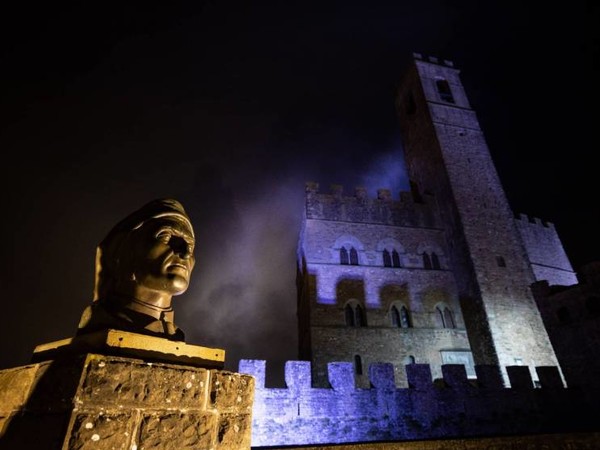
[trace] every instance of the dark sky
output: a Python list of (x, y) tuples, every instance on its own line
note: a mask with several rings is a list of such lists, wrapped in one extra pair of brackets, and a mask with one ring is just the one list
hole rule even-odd
[(95, 247), (116, 222), (154, 197), (175, 197), (188, 209), (198, 237), (197, 264), (189, 291), (175, 299), (176, 321), (184, 330), (189, 343), (226, 349), (227, 368), (235, 369), (240, 358), (266, 359), (270, 368), (297, 357), (295, 277), (295, 253), (306, 181), (317, 181), (325, 191), (332, 183), (343, 184), (350, 193), (359, 185), (366, 185), (373, 196), (378, 187), (392, 188), (395, 197), (406, 185), (393, 92), (412, 51), (454, 60), (483, 129), (512, 208), (555, 223), (574, 268), (600, 257), (596, 140), (598, 92), (598, 7), (582, 2), (534, 2), (384, 1), (200, 1), (186, 2), (49, 2), (45, 5), (23, 3), (0, 14), (2, 100), (0, 134), (5, 201), (0, 278), (3, 302), (0, 348), (0, 368), (28, 363), (34, 345), (73, 336), (81, 313), (92, 297)]

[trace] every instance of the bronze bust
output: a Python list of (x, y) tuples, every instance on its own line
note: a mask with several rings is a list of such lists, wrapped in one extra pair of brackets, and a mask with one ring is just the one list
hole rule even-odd
[(97, 247), (96, 258), (94, 296), (93, 302), (82, 314), (77, 333), (81, 334), (108, 329), (115, 329), (163, 337), (178, 341), (184, 341), (184, 332), (175, 325), (171, 297), (181, 294), (187, 290), (195, 261), (194, 254), (195, 236), (189, 217), (180, 203), (172, 199), (158, 199), (150, 202), (121, 221), (113, 228)]

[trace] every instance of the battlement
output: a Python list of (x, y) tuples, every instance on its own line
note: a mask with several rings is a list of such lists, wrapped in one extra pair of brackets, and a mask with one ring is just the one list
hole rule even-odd
[(421, 53), (413, 52), (413, 55), (414, 59), (445, 66), (454, 68), (454, 64), (453, 61), (448, 60), (444, 59), (439, 59), (438, 57), (430, 56), (423, 56)]
[[(372, 389), (379, 390), (436, 390), (442, 388), (482, 390), (493, 390), (504, 389), (509, 390), (534, 389), (534, 383), (528, 366), (506, 366), (510, 387), (505, 387), (499, 366), (487, 365), (475, 365), (476, 381), (468, 379), (465, 366), (460, 364), (442, 364), (442, 379), (433, 381), (430, 364), (410, 364), (405, 366), (408, 383), (408, 388), (397, 388), (395, 383), (394, 368), (391, 363), (374, 363), (369, 366), (368, 376)], [(291, 391), (308, 390), (322, 391), (324, 388), (312, 388), (311, 365), (310, 361), (286, 361), (284, 368), (284, 377), (287, 388)], [(330, 362), (327, 367), (328, 379), (332, 390), (342, 392), (365, 390), (355, 385), (354, 365), (350, 362)], [(539, 378), (539, 389), (565, 389), (558, 367), (549, 366), (537, 366), (535, 371)], [(265, 387), (266, 371), (266, 360), (240, 360), (239, 372), (254, 375), (256, 382), (256, 389), (270, 389)]]
[(312, 219), (405, 226), (435, 227), (435, 216), (433, 196), (429, 194), (422, 195), (417, 192), (403, 191), (399, 192), (399, 200), (394, 200), (390, 190), (385, 188), (377, 189), (377, 197), (369, 197), (366, 188), (361, 186), (354, 188), (354, 195), (344, 195), (344, 186), (336, 184), (331, 185), (328, 193), (319, 192), (319, 184), (315, 182), (306, 182), (306, 218)]
[(554, 224), (551, 222), (545, 221), (539, 218), (527, 215), (528, 214), (520, 213), (517, 215), (515, 215), (515, 219), (519, 221), (524, 224), (528, 224), (532, 226), (540, 226), (546, 228), (555, 229)]
[(252, 445), (294, 445), (422, 439), (485, 435), (526, 434), (595, 429), (594, 417), (599, 414), (598, 391), (585, 392), (564, 387), (559, 371), (556, 367), (535, 367), (541, 388), (534, 388), (529, 368), (525, 366), (506, 366), (511, 387), (505, 387), (498, 366), (476, 366), (477, 380), (468, 380), (464, 365), (442, 365), (442, 380), (433, 380), (429, 364), (410, 364), (405, 367), (408, 383), (408, 388), (399, 388), (395, 386), (393, 365), (388, 363), (370, 364), (368, 373), (372, 388), (367, 389), (357, 388), (354, 379), (354, 365), (349, 362), (333, 362), (328, 364), (328, 377), (331, 388), (313, 388), (311, 380), (311, 363), (307, 361), (288, 361), (285, 366), (286, 388), (266, 388), (264, 383), (266, 362), (262, 360), (241, 360), (238, 372), (255, 376), (256, 387), (252, 429)]

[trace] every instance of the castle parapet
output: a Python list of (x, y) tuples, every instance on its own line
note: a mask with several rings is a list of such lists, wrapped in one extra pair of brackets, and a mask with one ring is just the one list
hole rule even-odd
[(436, 223), (433, 196), (427, 195), (417, 201), (412, 193), (403, 191), (399, 193), (399, 200), (394, 200), (390, 190), (383, 188), (377, 190), (376, 198), (369, 197), (366, 188), (359, 186), (354, 189), (354, 195), (344, 195), (344, 188), (340, 185), (331, 185), (329, 193), (320, 193), (319, 184), (314, 182), (308, 182), (305, 187), (306, 195), (306, 218), (336, 221), (419, 227), (435, 227)]
[(504, 387), (500, 367), (491, 365), (475, 366), (478, 379), (468, 379), (464, 365), (442, 365), (442, 379), (433, 381), (429, 364), (410, 364), (405, 367), (408, 383), (408, 388), (399, 388), (395, 386), (393, 365), (388, 363), (370, 364), (368, 372), (371, 389), (357, 388), (354, 379), (354, 368), (352, 362), (333, 362), (328, 364), (328, 378), (332, 388), (312, 388), (310, 361), (291, 361), (285, 364), (286, 388), (266, 388), (264, 384), (265, 366), (263, 361), (241, 360), (239, 372), (255, 376), (257, 380), (253, 413), (252, 446), (327, 444), (350, 442), (392, 441), (477, 436), (482, 434), (493, 435), (552, 433), (564, 431), (594, 431), (597, 427), (595, 420), (599, 413), (598, 392), (565, 388), (557, 367), (535, 367), (541, 387), (534, 387), (529, 368), (525, 366), (506, 366), (511, 387)]

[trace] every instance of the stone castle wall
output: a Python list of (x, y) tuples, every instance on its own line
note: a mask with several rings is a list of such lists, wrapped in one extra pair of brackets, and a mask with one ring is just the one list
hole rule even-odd
[(578, 280), (564, 249), (554, 225), (549, 222), (544, 222), (537, 218), (530, 217), (521, 213), (515, 221), (537, 281), (546, 280), (552, 285), (562, 285), (567, 286), (577, 284)]
[(256, 376), (256, 387), (252, 426), (252, 446), (303, 445), (325, 443), (391, 441), (477, 436), (492, 436), (588, 431), (597, 429), (596, 418), (600, 412), (596, 400), (599, 394), (564, 388), (557, 367), (537, 367), (541, 388), (534, 390), (529, 368), (522, 366), (506, 367), (512, 388), (504, 388), (499, 368), (495, 366), (476, 366), (477, 382), (468, 381), (463, 365), (446, 365), (442, 366), (443, 382), (433, 383), (429, 366), (425, 364), (413, 364), (405, 366), (409, 388), (397, 388), (394, 381), (394, 371), (391, 364), (373, 364), (368, 368), (372, 388), (362, 389), (355, 387), (352, 363), (341, 362), (328, 364), (329, 388), (312, 388), (310, 361), (289, 361), (285, 367), (286, 388), (265, 388), (265, 360), (241, 360), (238, 371)]

